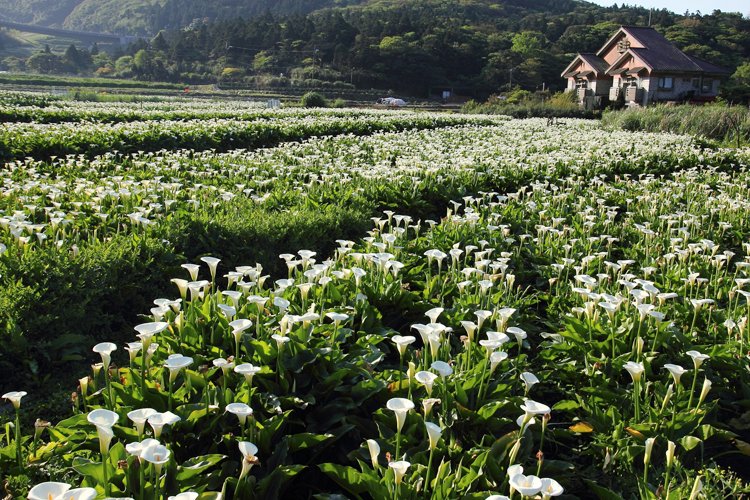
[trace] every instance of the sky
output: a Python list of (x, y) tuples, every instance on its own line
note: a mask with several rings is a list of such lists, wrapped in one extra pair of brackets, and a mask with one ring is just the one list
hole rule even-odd
[(652, 7), (658, 9), (664, 8), (682, 14), (687, 10), (692, 12), (699, 11), (703, 14), (710, 14), (713, 10), (718, 9), (727, 12), (740, 12), (750, 18), (750, 2), (746, 0), (651, 0), (590, 0), (597, 4), (605, 6), (610, 6), (616, 3), (621, 6), (624, 3), (628, 5), (636, 5), (648, 8)]

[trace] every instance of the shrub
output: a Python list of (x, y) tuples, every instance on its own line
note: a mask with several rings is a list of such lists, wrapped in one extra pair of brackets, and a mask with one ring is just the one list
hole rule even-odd
[(301, 105), (308, 108), (319, 107), (328, 107), (328, 102), (326, 98), (321, 94), (317, 92), (306, 92), (302, 97), (300, 101)]

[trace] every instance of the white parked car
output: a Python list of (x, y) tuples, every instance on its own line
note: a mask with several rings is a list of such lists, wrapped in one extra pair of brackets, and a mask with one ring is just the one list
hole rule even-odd
[(407, 104), (403, 99), (391, 97), (387, 97), (383, 98), (379, 98), (377, 103), (391, 107), (401, 107)]

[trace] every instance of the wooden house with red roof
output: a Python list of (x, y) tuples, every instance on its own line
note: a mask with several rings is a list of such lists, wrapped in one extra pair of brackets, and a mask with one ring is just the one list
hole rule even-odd
[(567, 90), (576, 92), (582, 105), (588, 108), (600, 107), (608, 101), (615, 101), (622, 97), (626, 105), (644, 105), (664, 101), (710, 101), (718, 95), (720, 81), (731, 74), (728, 70), (682, 52), (653, 28), (623, 26), (595, 53), (579, 53), (561, 75), (568, 80)]

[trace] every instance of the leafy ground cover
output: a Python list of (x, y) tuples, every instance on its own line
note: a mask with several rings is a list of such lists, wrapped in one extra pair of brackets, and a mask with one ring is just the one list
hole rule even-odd
[[(592, 122), (569, 120), (562, 126), (548, 126), (544, 120), (498, 121), (493, 124), (317, 138), (255, 151), (170, 151), (9, 161), (2, 172), (0, 205), (0, 276), (2, 287), (4, 425), (0, 434), (0, 478), (9, 494), (55, 499), (72, 486), (80, 497), (191, 498), (357, 497), (362, 498), (487, 498), (491, 495), (672, 498), (714, 498), (747, 495), (747, 486), (734, 474), (748, 448), (748, 222), (749, 150), (702, 149), (687, 137), (662, 134), (610, 134)], [(85, 359), (99, 362), (81, 378), (66, 411), (31, 403), (55, 380), (67, 381)]]

